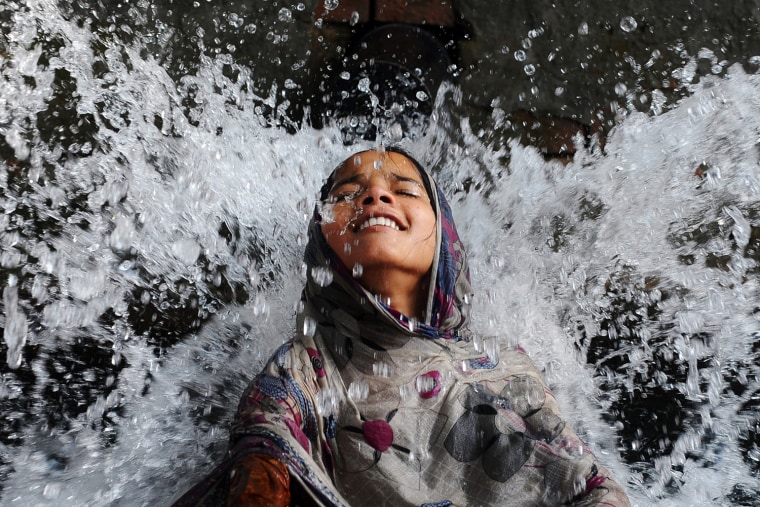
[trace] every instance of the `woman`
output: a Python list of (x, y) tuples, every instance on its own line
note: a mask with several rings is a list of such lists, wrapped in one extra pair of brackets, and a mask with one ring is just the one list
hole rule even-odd
[(624, 492), (566, 424), (541, 375), (523, 351), (489, 346), (484, 352), (467, 330), (467, 308), (471, 291), (465, 252), (443, 195), (420, 165), (402, 151), (364, 151), (343, 162), (324, 184), (309, 230), (305, 259), (309, 272), (296, 338), (280, 348), (243, 395), (231, 429), (231, 447), (227, 460), (179, 501), (177, 505), (413, 505), (417, 506), (484, 505), (630, 505)]

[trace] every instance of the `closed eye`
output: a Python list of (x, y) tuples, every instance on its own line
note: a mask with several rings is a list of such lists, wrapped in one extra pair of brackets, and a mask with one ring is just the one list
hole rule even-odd
[(337, 201), (349, 201), (354, 199), (359, 193), (360, 192), (342, 192), (333, 196), (334, 200)]
[(423, 190), (421, 184), (413, 180), (402, 180), (397, 182), (393, 187), (393, 191), (398, 195), (409, 197), (419, 197), (423, 194)]
[(348, 201), (352, 200), (361, 193), (364, 189), (360, 185), (352, 184), (344, 184), (337, 187), (330, 193), (330, 197), (333, 202)]

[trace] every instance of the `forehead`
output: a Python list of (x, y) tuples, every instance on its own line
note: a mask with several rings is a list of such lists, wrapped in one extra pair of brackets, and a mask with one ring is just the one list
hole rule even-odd
[(345, 161), (341, 165), (337, 170), (333, 179), (334, 182), (339, 182), (353, 176), (365, 176), (369, 178), (374, 174), (380, 173), (387, 177), (400, 176), (400, 177), (412, 179), (422, 184), (422, 178), (417, 168), (413, 162), (402, 154), (394, 152), (379, 153), (374, 151), (368, 151), (354, 155)]

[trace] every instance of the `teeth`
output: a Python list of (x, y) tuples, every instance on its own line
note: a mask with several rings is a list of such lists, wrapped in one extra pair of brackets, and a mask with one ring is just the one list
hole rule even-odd
[(383, 226), (390, 227), (396, 230), (400, 230), (398, 225), (392, 220), (388, 218), (382, 217), (372, 217), (367, 220), (359, 226), (358, 231), (360, 231), (368, 227), (378, 225)]

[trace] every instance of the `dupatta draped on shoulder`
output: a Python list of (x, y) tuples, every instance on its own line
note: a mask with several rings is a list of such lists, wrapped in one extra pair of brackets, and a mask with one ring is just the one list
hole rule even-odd
[[(243, 395), (231, 428), (231, 445), (228, 458), (202, 482), (181, 499), (181, 505), (220, 505), (224, 502), (231, 464), (250, 453), (268, 454), (286, 464), (292, 476), (310, 495), (315, 505), (474, 506), (630, 505), (624, 491), (573, 432), (536, 367), (522, 350), (504, 347), (496, 340), (485, 340), (487, 347), (476, 347), (466, 324), (471, 291), (466, 256), (445, 197), (427, 172), (416, 162), (436, 214), (437, 242), (424, 320), (418, 321), (395, 311), (364, 289), (328, 246), (320, 227), (320, 207), (314, 210), (305, 257), (308, 275), (295, 338), (278, 349)], [(328, 179), (320, 196), (324, 202), (332, 180)]]

